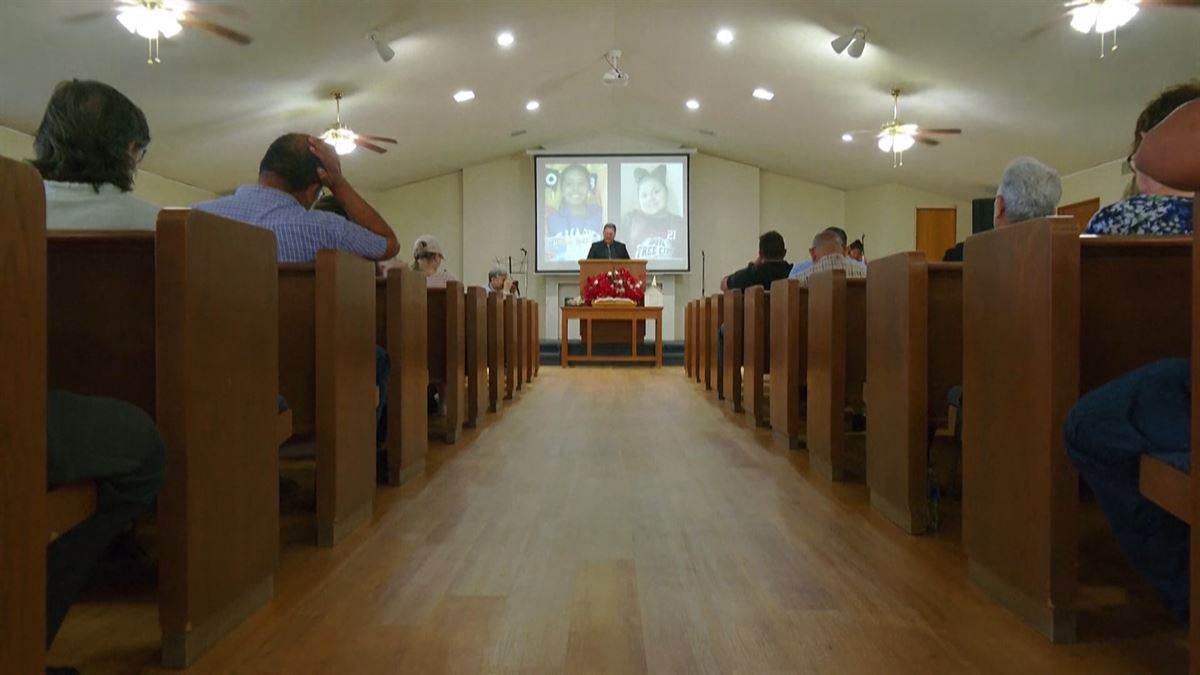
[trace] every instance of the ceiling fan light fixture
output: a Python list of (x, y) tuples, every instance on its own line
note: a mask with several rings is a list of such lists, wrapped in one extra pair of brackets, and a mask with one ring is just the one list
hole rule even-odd
[(1123, 27), (1137, 15), (1139, 9), (1135, 3), (1128, 0), (1105, 0), (1099, 7), (1095, 24), (1095, 30), (1099, 33), (1106, 33)]
[(357, 146), (355, 142), (357, 138), (357, 134), (345, 127), (334, 127), (325, 131), (320, 138), (333, 147), (335, 151), (338, 155), (347, 155), (354, 151)]
[(179, 34), (182, 30), (181, 21), (185, 18), (182, 10), (175, 9), (168, 5), (158, 6), (153, 8), (140, 4), (124, 6), (119, 9), (117, 19), (126, 30), (143, 38), (152, 40), (161, 37), (171, 38)]
[(1100, 6), (1090, 3), (1075, 8), (1071, 10), (1071, 20), (1070, 24), (1073, 29), (1081, 33), (1089, 33), (1096, 24)]
[(894, 139), (892, 146), (894, 151), (899, 152), (904, 152), (912, 148), (915, 144), (915, 139), (913, 136), (905, 134), (898, 134)]

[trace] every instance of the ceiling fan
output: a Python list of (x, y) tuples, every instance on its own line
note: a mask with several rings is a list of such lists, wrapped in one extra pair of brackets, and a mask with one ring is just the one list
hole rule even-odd
[(1062, 18), (1069, 17), (1071, 27), (1078, 32), (1085, 34), (1093, 32), (1100, 35), (1100, 58), (1105, 56), (1106, 35), (1110, 33), (1112, 37), (1110, 51), (1117, 51), (1117, 31), (1135, 18), (1142, 8), (1166, 7), (1200, 8), (1200, 0), (1070, 0), (1064, 4), (1066, 12), (1027, 34), (1024, 39), (1030, 40), (1056, 25)]
[(958, 135), (962, 133), (962, 129), (950, 128), (922, 128), (914, 123), (905, 123), (900, 120), (898, 110), (899, 89), (893, 89), (893, 119), (882, 124), (880, 131), (864, 130), (848, 132), (842, 135), (843, 142), (852, 142), (856, 136), (871, 134), (878, 138), (877, 145), (881, 151), (893, 153), (893, 168), (903, 166), (903, 153), (911, 148), (918, 142), (931, 146), (938, 146), (941, 142), (931, 136), (940, 135)]
[(148, 40), (148, 64), (160, 63), (159, 52), (159, 39), (176, 37), (185, 27), (199, 29), (241, 45), (249, 44), (253, 39), (247, 35), (205, 18), (204, 15), (245, 16), (245, 12), (239, 8), (220, 4), (204, 4), (187, 0), (107, 0), (108, 7), (68, 17), (69, 22), (87, 21), (113, 15), (122, 26), (131, 33)]
[(386, 153), (386, 149), (370, 141), (393, 144), (399, 143), (396, 139), (357, 133), (343, 124), (340, 118), (340, 103), (342, 99), (342, 92), (333, 92), (337, 112), (335, 124), (321, 134), (320, 138), (333, 147), (338, 155), (345, 155), (351, 153), (357, 146), (381, 154)]

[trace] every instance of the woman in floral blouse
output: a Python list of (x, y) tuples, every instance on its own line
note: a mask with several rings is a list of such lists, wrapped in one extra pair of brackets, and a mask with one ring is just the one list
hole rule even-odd
[(1089, 234), (1104, 235), (1169, 235), (1192, 234), (1194, 193), (1175, 189), (1162, 184), (1138, 169), (1132, 158), (1137, 151), (1146, 132), (1157, 126), (1174, 110), (1194, 100), (1200, 100), (1200, 80), (1193, 80), (1167, 89), (1149, 104), (1139, 117), (1135, 130), (1134, 145), (1130, 163), (1135, 175), (1134, 184), (1136, 195), (1103, 208), (1094, 215), (1085, 231)]

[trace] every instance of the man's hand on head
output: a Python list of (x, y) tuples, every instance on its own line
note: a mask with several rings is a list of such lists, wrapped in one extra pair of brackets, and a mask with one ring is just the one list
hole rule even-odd
[(319, 138), (310, 136), (308, 140), (310, 150), (317, 158), (321, 165), (317, 170), (318, 176), (324, 186), (332, 190), (347, 182), (342, 172), (339, 158), (333, 147)]

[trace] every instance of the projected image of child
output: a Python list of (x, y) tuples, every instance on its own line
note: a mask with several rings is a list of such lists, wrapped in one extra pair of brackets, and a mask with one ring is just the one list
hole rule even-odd
[[(679, 249), (684, 233), (684, 218), (677, 213), (682, 210), (682, 167), (672, 166), (669, 177), (667, 165), (658, 164), (649, 169), (644, 165), (626, 165), (621, 168), (627, 180), (631, 171), (636, 188), (636, 204), (625, 216), (626, 229), (629, 233), (631, 256), (636, 259), (683, 259), (683, 251)], [(628, 207), (629, 195), (623, 193), (623, 200)], [(669, 183), (677, 186), (673, 192), (669, 187)]]
[(605, 215), (598, 193), (608, 168), (603, 165), (568, 164), (547, 166), (550, 170), (546, 177), (546, 206), (548, 211), (546, 241), (547, 257), (552, 261), (577, 260), (585, 257), (592, 243), (601, 239)]

